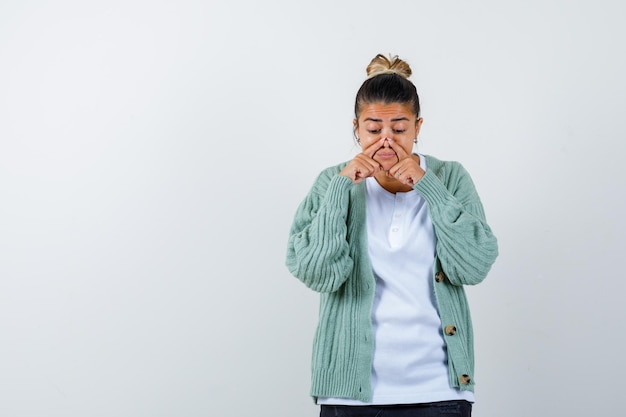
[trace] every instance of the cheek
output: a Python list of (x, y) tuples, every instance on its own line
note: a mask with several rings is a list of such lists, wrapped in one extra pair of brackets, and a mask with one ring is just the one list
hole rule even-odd
[(359, 128), (361, 129), (356, 129), (356, 134), (362, 141), (372, 137), (373, 135), (366, 130), (367, 129)]
[(373, 144), (379, 139), (377, 138), (365, 137), (361, 137), (360, 140), (360, 144), (363, 149), (367, 148)]
[(380, 135), (374, 135), (370, 133), (363, 129), (364, 130), (357, 130), (357, 138), (359, 138), (360, 143), (363, 148), (367, 147), (375, 142), (380, 139)]
[(396, 138), (396, 143), (408, 152), (413, 149), (413, 139), (410, 139), (407, 135), (407, 137), (400, 138)]

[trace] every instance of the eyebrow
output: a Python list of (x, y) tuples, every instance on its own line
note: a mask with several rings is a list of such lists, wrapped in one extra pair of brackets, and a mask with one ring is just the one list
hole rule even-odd
[[(391, 122), (404, 121), (409, 121), (409, 118), (405, 117), (401, 117), (397, 118), (391, 119)], [(382, 122), (383, 120), (370, 117), (367, 117), (367, 118), (363, 120), (365, 121)]]

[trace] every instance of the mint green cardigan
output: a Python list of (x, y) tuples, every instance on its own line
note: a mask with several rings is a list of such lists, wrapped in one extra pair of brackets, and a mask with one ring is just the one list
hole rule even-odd
[[(290, 272), (307, 286), (320, 293), (319, 320), (313, 347), (311, 396), (316, 397), (335, 397), (348, 398), (369, 402), (372, 396), (370, 380), (374, 347), (371, 317), (375, 288), (375, 280), (369, 258), (366, 225), (366, 199), (365, 182), (354, 184), (349, 178), (338, 175), (345, 163), (321, 171), (310, 191), (298, 208), (289, 234), (286, 264)], [(473, 333), (469, 309), (463, 286), (477, 284), (485, 278), (498, 254), (497, 241), (486, 222), (483, 207), (469, 175), (460, 163), (442, 161), (426, 155), (427, 172), (414, 188), (427, 202), (436, 235), (436, 255), (433, 277), (437, 303), (447, 349), (450, 386), (473, 391), (474, 379)]]

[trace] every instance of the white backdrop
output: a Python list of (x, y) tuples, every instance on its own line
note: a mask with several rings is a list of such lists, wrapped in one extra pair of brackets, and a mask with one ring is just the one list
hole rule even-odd
[(317, 295), (292, 278), (284, 266), (287, 234), (295, 210), (321, 168), (350, 158), (356, 151), (351, 134), (353, 101), (370, 59), (377, 53), (397, 53), (412, 65), (425, 119), (418, 148), (422, 152), (461, 161), (473, 176), (502, 252), (485, 283), (468, 290), (475, 325), (477, 357), (475, 416), (499, 417), (616, 415), (626, 368), (624, 357), (624, 273), (620, 264), (625, 246), (623, 151), (626, 134), (625, 6), (619, 0), (433, 1), (287, 1), (146, 0), (70, 1), (3, 0), (0, 4), (0, 415), (8, 417), (161, 416), (315, 416), (318, 412), (308, 395), (310, 350), (317, 313)]

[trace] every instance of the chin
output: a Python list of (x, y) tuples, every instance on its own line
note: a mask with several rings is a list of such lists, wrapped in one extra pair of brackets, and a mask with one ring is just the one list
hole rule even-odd
[(397, 162), (398, 161), (383, 160), (385, 161), (378, 161), (383, 168), (384, 171), (387, 171), (393, 167)]

